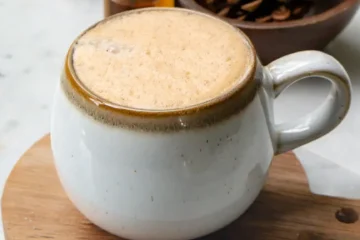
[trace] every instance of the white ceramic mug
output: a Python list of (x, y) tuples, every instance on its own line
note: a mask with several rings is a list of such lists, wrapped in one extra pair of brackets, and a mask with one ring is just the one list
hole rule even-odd
[[(83, 87), (75, 75), (69, 56), (73, 52), (71, 46), (60, 85), (56, 93), (52, 116), (51, 137), (56, 166), (62, 184), (72, 202), (87, 218), (100, 227), (116, 235), (132, 239), (146, 239), (167, 240), (190, 239), (206, 235), (223, 227), (239, 217), (253, 202), (263, 187), (271, 161), (274, 155), (290, 150), (309, 142), (329, 132), (341, 122), (349, 108), (351, 96), (350, 80), (343, 67), (333, 57), (318, 51), (305, 51), (286, 56), (265, 67), (258, 61), (254, 48), (252, 52), (252, 65), (245, 79), (229, 93), (215, 98), (208, 102), (187, 108), (164, 111), (147, 111), (117, 106), (102, 99)], [(299, 120), (279, 125), (274, 124), (273, 111), (273, 101), (285, 88), (298, 80), (314, 76), (330, 80), (332, 86), (328, 98), (313, 112)], [(247, 41), (251, 44), (244, 34), (239, 32)], [(170, 11), (190, 11), (173, 9)]]

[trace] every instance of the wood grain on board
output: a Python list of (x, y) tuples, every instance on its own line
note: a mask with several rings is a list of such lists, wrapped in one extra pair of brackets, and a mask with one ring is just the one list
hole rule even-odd
[[(306, 176), (301, 166), (292, 153), (286, 153), (275, 158), (271, 167), (267, 183), (257, 200), (244, 215), (232, 224), (222, 230), (201, 239), (202, 240), (335, 240), (360, 240), (360, 221), (358, 221), (357, 212), (360, 212), (360, 201), (341, 199), (314, 195), (309, 192)], [(7, 240), (40, 239), (73, 240), (87, 239), (104, 240), (120, 240), (93, 225), (78, 212), (67, 198), (61, 186), (56, 174), (51, 153), (49, 136), (45, 136), (23, 155), (11, 174), (5, 188), (2, 204), (4, 226)]]

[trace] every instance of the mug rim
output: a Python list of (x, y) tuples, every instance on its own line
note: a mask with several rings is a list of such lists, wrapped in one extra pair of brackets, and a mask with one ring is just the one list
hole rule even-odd
[[(258, 60), (254, 46), (248, 37), (245, 33), (229, 23), (221, 19), (211, 15), (193, 10), (181, 8), (157, 7), (149, 7), (122, 12), (111, 16), (99, 21), (87, 28), (80, 34), (76, 38), (72, 43), (67, 54), (64, 68), (64, 72), (71, 88), (84, 99), (98, 107), (110, 112), (143, 117), (147, 116), (154, 117), (178, 116), (196, 113), (202, 110), (212, 108), (221, 104), (238, 94), (248, 87), (256, 89), (255, 78), (255, 73)], [(204, 16), (223, 23), (226, 24), (235, 30), (242, 38), (249, 48), (249, 62), (245, 73), (239, 78), (234, 86), (225, 92), (211, 99), (195, 104), (179, 108), (159, 109), (150, 109), (138, 108), (117, 104), (105, 99), (92, 91), (82, 83), (75, 71), (72, 58), (75, 47), (79, 39), (89, 31), (97, 26), (117, 17), (141, 12), (146, 11), (171, 11), (186, 12), (197, 15)]]

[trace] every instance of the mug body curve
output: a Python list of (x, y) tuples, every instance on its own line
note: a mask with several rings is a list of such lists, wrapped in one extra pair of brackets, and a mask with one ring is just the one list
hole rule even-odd
[[(141, 240), (180, 240), (197, 238), (218, 230), (238, 218), (253, 202), (264, 185), (273, 156), (296, 148), (323, 136), (340, 124), (349, 110), (351, 99), (351, 84), (348, 75), (340, 63), (327, 54), (315, 51), (305, 51), (285, 56), (264, 67), (260, 64), (250, 40), (239, 31), (249, 48), (249, 65), (233, 86), (229, 89), (208, 100), (181, 108), (167, 109), (139, 109), (113, 103), (90, 91), (76, 75), (71, 57), (74, 49), (74, 43), (69, 51), (60, 83), (56, 92), (51, 121), (51, 143), (57, 171), (61, 182), (69, 198), (82, 214), (95, 224), (111, 233), (128, 239)], [(293, 121), (275, 124), (273, 114), (273, 100), (288, 87), (299, 80), (315, 76), (332, 82), (329, 95), (317, 109), (301, 118)], [(182, 11), (193, 14), (206, 15), (185, 9), (161, 8), (161, 11)]]
[[(154, 128), (150, 131), (133, 127), (106, 123), (99, 118), (95, 118), (74, 102), (73, 95), (69, 93), (69, 75), (65, 69), (59, 86), (56, 92), (52, 115), (51, 132), (51, 142), (57, 171), (63, 187), (70, 199), (83, 215), (100, 227), (116, 235), (131, 239), (158, 239), (175, 240), (196, 238), (218, 230), (238, 218), (254, 201), (264, 184), (274, 151), (266, 110), (263, 105), (264, 96), (258, 88), (253, 88), (252, 94), (242, 96), (248, 98), (245, 105), (220, 121), (200, 127), (188, 127), (186, 121), (182, 122), (182, 116), (177, 116), (179, 129), (168, 131)], [(258, 65), (252, 77), (262, 76), (262, 66)], [(218, 114), (224, 112), (227, 106), (219, 108)], [(224, 101), (236, 104), (237, 98)]]

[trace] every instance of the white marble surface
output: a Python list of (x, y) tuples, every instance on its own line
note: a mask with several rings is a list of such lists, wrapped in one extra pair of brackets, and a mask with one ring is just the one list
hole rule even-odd
[[(1, 196), (5, 181), (15, 163), (24, 152), (38, 139), (49, 131), (49, 116), (53, 92), (57, 83), (65, 54), (69, 45), (79, 32), (92, 23), (102, 18), (102, 1), (96, 0), (18, 0), (14, 1), (6, 0), (0, 0), (0, 160), (0, 194)], [(351, 111), (344, 123), (336, 130), (322, 139), (298, 149), (296, 153), (303, 164), (310, 181), (311, 189), (314, 193), (353, 198), (360, 198), (360, 147), (360, 129), (356, 123), (360, 120), (360, 86), (360, 26), (360, 11), (352, 23), (326, 50), (339, 59), (345, 66), (352, 78), (354, 87), (354, 98)], [(289, 113), (299, 116), (312, 109), (325, 97), (328, 87), (325, 83), (318, 81), (308, 81), (297, 84), (285, 92), (277, 101), (276, 110), (279, 121), (289, 119)], [(2, 228), (0, 223), (0, 240), (3, 239)]]

